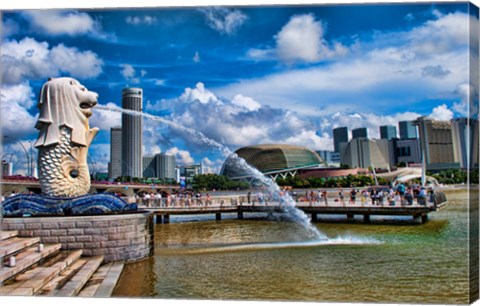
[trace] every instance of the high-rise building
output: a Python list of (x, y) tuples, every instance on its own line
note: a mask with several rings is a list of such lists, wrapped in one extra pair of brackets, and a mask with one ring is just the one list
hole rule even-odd
[(4, 160), (3, 159), (1, 165), (2, 167), (1, 172), (2, 176), (12, 176), (13, 174), (13, 164), (12, 162), (8, 162)]
[(176, 178), (176, 174), (175, 170), (176, 164), (175, 157), (176, 156), (163, 153), (161, 153), (156, 155), (156, 169), (157, 177), (161, 179), (174, 179)]
[(352, 130), (352, 139), (363, 138), (368, 138), (367, 128), (357, 128)]
[(387, 125), (385, 126), (380, 126), (380, 138), (390, 140), (394, 138), (397, 138), (397, 131), (395, 126)]
[(323, 150), (318, 150), (320, 151), (315, 151), (321, 158), (324, 162), (326, 166), (336, 166), (340, 165), (340, 153), (335, 152), (331, 151)]
[(470, 119), (470, 124), (472, 132), (471, 132), (470, 136), (472, 145), (471, 146), (471, 156), (470, 169), (478, 169), (479, 167), (479, 150), (480, 146), (479, 141), (480, 140), (479, 135), (479, 120), (477, 119)]
[(183, 165), (178, 167), (178, 168), (180, 171), (179, 175), (181, 176), (179, 177), (184, 177), (186, 182), (189, 183), (190, 183), (193, 181), (193, 177), (196, 175), (202, 174), (201, 171), (201, 165), (199, 164), (194, 164), (192, 165)]
[(478, 164), (478, 120), (474, 119), (460, 118), (451, 120), (452, 128), (452, 138), (453, 142), (454, 158), (456, 162), (459, 162), (461, 167), (465, 169), (475, 167), (475, 164)]
[(455, 161), (455, 157), (453, 145), (452, 124), (448, 121), (438, 121), (424, 117), (419, 117), (414, 122), (418, 127), (421, 151), (425, 159), (426, 166), (428, 170), (436, 170), (458, 168), (461, 164)]
[[(126, 176), (137, 177), (142, 177), (143, 173), (142, 160), (142, 124), (143, 120), (141, 115), (122, 113), (122, 155), (123, 161), (122, 165), (123, 169), (122, 173)], [(143, 97), (141, 88), (124, 88), (122, 91), (122, 109), (131, 110), (141, 112), (143, 107)]]
[(469, 166), (470, 145), (469, 140), (469, 132), (470, 134), (469, 123), (467, 118), (459, 118), (451, 120), (452, 130), (452, 138), (454, 157), (455, 162), (459, 162), (462, 168), (468, 168)]
[(393, 139), (389, 141), (389, 154), (390, 162), (391, 166), (395, 166), (400, 163), (405, 163), (406, 165), (417, 164), (421, 164), (422, 161), (420, 147), (418, 138), (416, 139)]
[(418, 128), (414, 125), (413, 121), (400, 121), (399, 124), (399, 133), (400, 139), (413, 139), (418, 138), (417, 129)]
[(121, 127), (112, 127), (110, 130), (110, 160), (109, 164), (108, 175), (109, 179), (114, 179), (118, 177), (122, 176), (122, 165), (123, 161), (122, 156), (122, 131)]
[(376, 168), (386, 168), (390, 167), (388, 141), (385, 139), (377, 139), (373, 140), (362, 137), (353, 139), (344, 147), (341, 157), (341, 163), (348, 165), (353, 168), (359, 167), (362, 168), (367, 168), (373, 165)]
[(335, 152), (339, 153), (340, 151), (340, 143), (348, 143), (349, 139), (348, 134), (348, 128), (346, 127), (340, 127), (338, 128), (333, 129), (334, 151)]
[(156, 171), (156, 160), (155, 156), (143, 156), (142, 160), (143, 172), (143, 177), (148, 178), (153, 178), (158, 177)]

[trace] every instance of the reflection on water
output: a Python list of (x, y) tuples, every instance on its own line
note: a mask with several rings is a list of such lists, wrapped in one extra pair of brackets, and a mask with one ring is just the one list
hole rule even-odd
[(468, 286), (467, 215), (466, 201), (461, 197), (452, 199), (451, 204), (441, 211), (431, 214), (430, 221), (422, 225), (412, 225), (395, 219), (371, 224), (350, 223), (317, 223), (318, 228), (331, 239), (311, 241), (297, 224), (290, 222), (278, 222), (258, 219), (187, 222), (157, 225), (155, 231), (155, 256), (147, 260), (127, 265), (113, 296), (172, 298), (311, 301), (418, 303), (467, 303)]

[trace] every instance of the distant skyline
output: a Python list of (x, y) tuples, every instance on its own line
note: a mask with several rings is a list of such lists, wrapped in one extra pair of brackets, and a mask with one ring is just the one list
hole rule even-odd
[[(1, 122), (4, 135), (24, 140), (25, 147), (38, 136), (34, 127), (37, 115), (36, 101), (41, 86), (48, 77), (69, 76), (76, 78), (89, 89), (98, 93), (100, 104), (121, 106), (121, 92), (124, 87), (139, 87), (143, 89), (144, 111), (197, 130), (234, 151), (243, 146), (265, 143), (282, 143), (305, 146), (315, 150), (333, 150), (332, 128), (346, 126), (349, 130), (367, 126), (369, 138), (380, 138), (379, 125), (398, 125), (398, 121), (412, 120), (422, 115), (444, 120), (467, 115), (467, 96), (475, 90), (468, 84), (469, 18), (479, 18), (469, 15), (467, 3), (420, 3), (293, 6), (164, 8), (153, 9), (35, 10), (5, 11), (2, 17), (2, 54)], [(195, 140), (192, 136), (150, 120), (144, 119), (143, 150), (145, 156), (163, 152), (175, 155), (179, 164), (203, 162), (209, 171), (218, 171), (225, 158), (219, 151)], [(110, 127), (121, 125), (121, 115), (95, 109), (89, 125), (101, 128), (90, 151), (99, 171), (106, 172), (110, 152), (109, 137)], [(23, 150), (18, 143), (6, 143), (3, 153), (16, 153), (16, 158), (22, 158)]]

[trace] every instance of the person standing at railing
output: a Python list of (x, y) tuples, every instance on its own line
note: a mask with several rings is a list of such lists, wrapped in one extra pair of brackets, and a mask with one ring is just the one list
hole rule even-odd
[(163, 206), (162, 200), (162, 196), (160, 192), (157, 192), (155, 195), (155, 206), (159, 207)]

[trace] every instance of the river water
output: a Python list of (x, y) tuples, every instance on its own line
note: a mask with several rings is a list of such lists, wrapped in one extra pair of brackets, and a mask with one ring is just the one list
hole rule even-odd
[(329, 240), (308, 242), (304, 229), (294, 223), (268, 220), (260, 215), (236, 221), (235, 215), (227, 216), (221, 221), (215, 221), (213, 216), (172, 218), (172, 223), (155, 225), (155, 255), (148, 259), (126, 265), (121, 278), (114, 291), (113, 297), (144, 297), (174, 299), (207, 299), (287, 301), (346, 302), (414, 303), (463, 304), (468, 302), (468, 205), (466, 192), (448, 192), (449, 204), (440, 211), (431, 213), (426, 224), (413, 224), (410, 218), (391, 217), (373, 218), (371, 224), (363, 224), (360, 219), (351, 223), (344, 222), (345, 216), (332, 216), (314, 224)]

